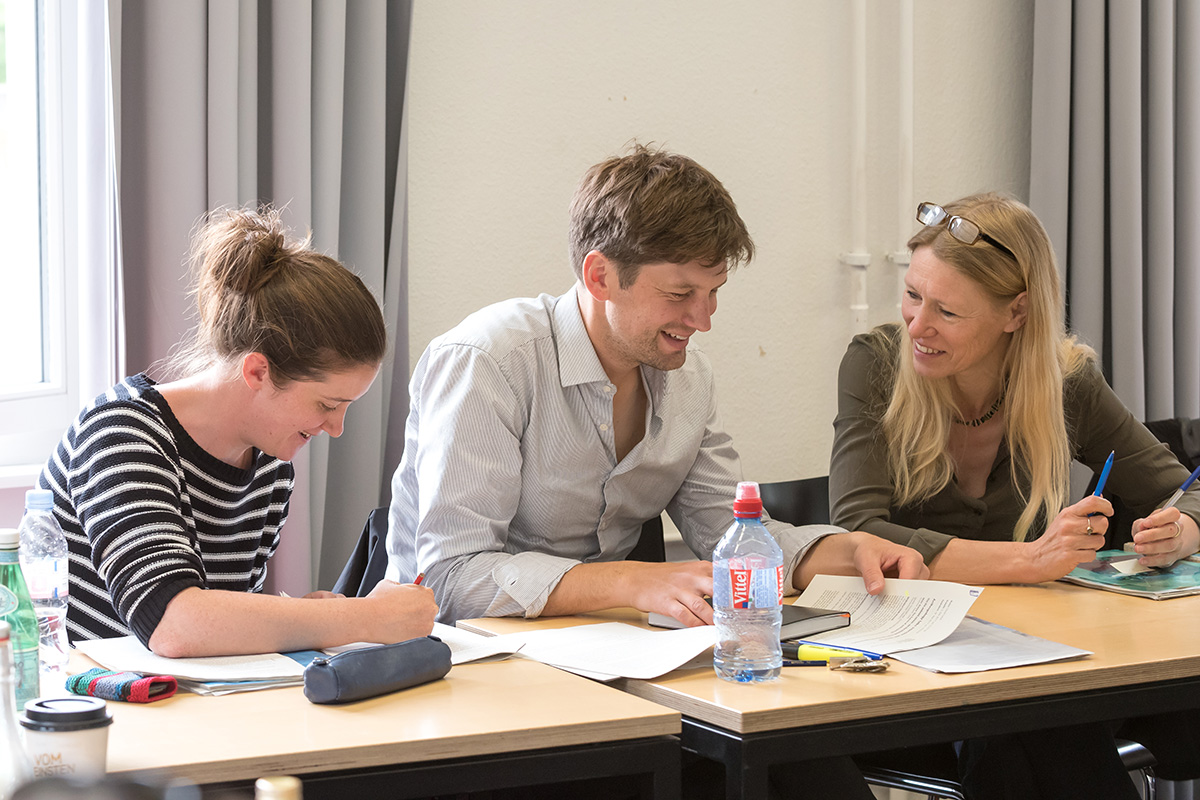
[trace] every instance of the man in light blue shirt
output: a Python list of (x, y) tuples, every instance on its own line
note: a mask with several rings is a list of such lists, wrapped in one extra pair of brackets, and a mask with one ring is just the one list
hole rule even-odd
[[(571, 258), (577, 282), (566, 294), (505, 301), (479, 311), (429, 345), (414, 371), (403, 459), (393, 479), (388, 540), (388, 578), (409, 582), (420, 573), (435, 592), (443, 622), (472, 617), (563, 615), (627, 606), (665, 614), (690, 625), (711, 623), (711, 551), (729, 524), (741, 463), (718, 417), (710, 363), (688, 340), (694, 332), (709, 330), (719, 289), (736, 266), (751, 259), (754, 246), (730, 196), (712, 174), (688, 158), (641, 147), (589, 169), (571, 206)], [(879, 592), (884, 574), (917, 579), (928, 575), (919, 553), (870, 535), (825, 525), (797, 527), (766, 521), (782, 548), (793, 591), (819, 573), (862, 574), (869, 591)], [(639, 538), (641, 524), (666, 509), (699, 561), (658, 564), (624, 561)]]

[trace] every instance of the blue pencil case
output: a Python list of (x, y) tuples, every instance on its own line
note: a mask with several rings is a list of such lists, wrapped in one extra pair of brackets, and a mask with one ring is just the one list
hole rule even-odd
[(371, 698), (442, 678), (451, 670), (451, 649), (438, 638), (430, 636), (392, 644), (352, 650), (333, 655), (315, 658), (304, 670), (304, 694), (311, 702), (319, 704), (340, 704)]

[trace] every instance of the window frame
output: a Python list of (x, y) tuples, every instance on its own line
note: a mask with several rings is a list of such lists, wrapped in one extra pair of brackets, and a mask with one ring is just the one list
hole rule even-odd
[[(75, 151), (66, 132), (78, 130), (71, 82), (78, 66), (71, 22), (64, 18), (62, 4), (40, 0), (33, 5), (37, 85), (38, 148), (39, 152), (41, 255), (44, 355), (43, 382), (0, 393), (0, 484), (19, 482), (35, 477), (80, 409), (79, 370), (80, 351), (78, 258), (72, 253), (67, 231), (78, 230), (78, 181), (68, 181), (68, 174), (78, 174)], [(12, 42), (12, 28), (6, 24), (8, 41)], [(6, 3), (6, 13), (20, 4)]]

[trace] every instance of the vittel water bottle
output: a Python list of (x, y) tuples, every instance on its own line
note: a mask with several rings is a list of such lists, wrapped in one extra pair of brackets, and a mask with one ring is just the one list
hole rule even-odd
[(20, 563), (38, 621), (39, 635), (39, 656), (42, 692), (49, 695), (65, 694), (66, 667), (69, 655), (66, 625), (69, 586), (68, 575), (68, 551), (66, 539), (53, 513), (53, 494), (50, 490), (32, 489), (26, 493), (26, 512), (20, 523)]
[(734, 510), (735, 521), (713, 551), (713, 607), (718, 639), (714, 652), (714, 669), (721, 678), (737, 682), (757, 682), (774, 680), (779, 677), (782, 664), (780, 636), (783, 579), (782, 550), (761, 522), (762, 505), (757, 482), (740, 482), (737, 488)]

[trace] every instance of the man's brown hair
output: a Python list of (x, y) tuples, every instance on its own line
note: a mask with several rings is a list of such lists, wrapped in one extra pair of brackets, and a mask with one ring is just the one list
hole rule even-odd
[(621, 288), (632, 286), (642, 264), (665, 262), (680, 264), (696, 261), (707, 267), (724, 264), (731, 270), (753, 258), (754, 245), (729, 193), (709, 171), (687, 157), (635, 143), (631, 153), (610, 159), (589, 169), (578, 186), (570, 207), (570, 259), (577, 278), (581, 277), (584, 258), (594, 249), (616, 264)]

